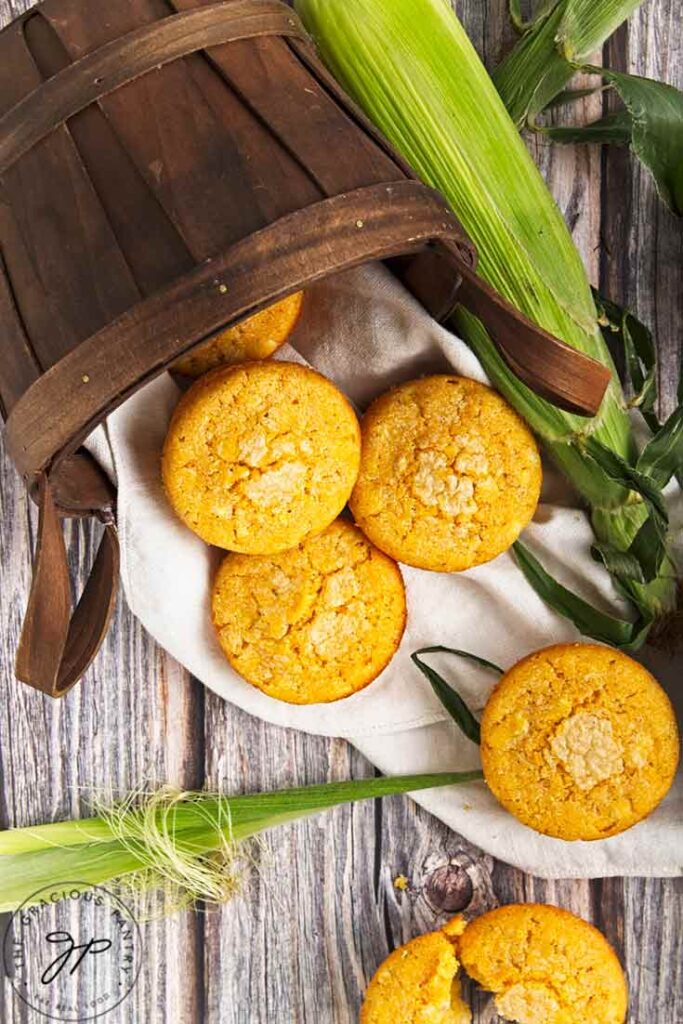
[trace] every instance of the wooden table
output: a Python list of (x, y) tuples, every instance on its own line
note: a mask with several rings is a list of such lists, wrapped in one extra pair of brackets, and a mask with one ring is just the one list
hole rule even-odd
[[(247, 1024), (350, 1024), (356, 1020), (365, 983), (390, 949), (471, 903), (535, 899), (560, 904), (597, 923), (616, 947), (628, 969), (632, 999), (630, 1024), (680, 1024), (683, 1020), (683, 889), (672, 880), (541, 881), (492, 860), (404, 798), (394, 798), (343, 809), (272, 833), (245, 895), (218, 912), (186, 913), (144, 927), (145, 957), (140, 981), (127, 1001), (106, 1019), (114, 1024)], [(184, 787), (219, 787), (231, 792), (373, 775), (373, 768), (344, 743), (281, 730), (252, 719), (205, 690), (148, 638), (122, 603), (104, 649), (83, 683), (61, 702), (53, 702), (14, 682), (12, 667), (19, 625), (28, 589), (35, 516), (11, 465), (0, 455), (0, 706), (0, 828), (87, 814), (87, 795), (123, 792), (143, 784), (170, 781)], [(534, 143), (535, 153), (573, 231), (595, 283), (616, 300), (629, 303), (655, 330), (661, 352), (660, 385), (670, 408), (677, 372), (683, 290), (683, 233), (657, 200), (651, 183), (625, 151), (552, 147)], [(647, 0), (627, 30), (619, 30), (604, 54), (610, 64), (683, 86), (683, 43), (679, 0)], [(460, 0), (457, 8), (473, 41), (490, 65), (511, 41), (504, 0)], [(15, 998), (6, 979), (0, 987), (0, 1020), (8, 1024), (42, 1020)], [(83, 570), (94, 554), (90, 531), (71, 527), (73, 565)], [(0, 0), (0, 24), (32, 5), (30, 0)], [(497, 1020), (488, 999), (472, 995), (477, 1024)], [(590, 98), (581, 114), (600, 114), (601, 98)], [(392, 882), (401, 873), (409, 879), (409, 890), (398, 891)]]

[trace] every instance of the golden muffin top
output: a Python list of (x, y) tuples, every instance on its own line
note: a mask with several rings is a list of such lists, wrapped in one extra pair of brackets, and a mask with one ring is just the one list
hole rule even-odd
[(357, 523), (375, 545), (398, 560), (420, 568), (442, 571), (458, 571), (488, 561), (510, 547), (534, 514), (540, 493), (541, 463), (536, 443), (522, 420), (502, 398), (488, 387), (468, 379), (446, 375), (429, 377), (405, 383), (374, 400), (362, 421), (362, 453), (360, 473), (349, 504)]
[(344, 507), (357, 476), (360, 456), (360, 435), (358, 421), (348, 401), (330, 381), (309, 368), (288, 362), (266, 361), (219, 368), (196, 381), (179, 402), (169, 427), (162, 458), (162, 474), (167, 495), (178, 516), (207, 543), (230, 550), (261, 555), (284, 551), (329, 525)]
[(645, 668), (621, 652), (591, 643), (550, 646), (520, 661), (504, 675), (488, 701), (481, 722), (481, 754), (485, 778), (494, 795), (518, 819), (539, 832), (567, 840), (605, 838), (629, 828), (652, 811), (667, 793), (675, 775), (679, 752), (678, 731), (672, 706), (665, 692)]
[(268, 695), (296, 704), (327, 702), (345, 697), (369, 684), (389, 662), (400, 642), (407, 618), (404, 584), (397, 564), (371, 545), (361, 532), (349, 522), (339, 519), (322, 532), (284, 553), (270, 556), (227, 555), (218, 572), (213, 589), (213, 620), (222, 649), (237, 672)]
[(236, 364), (252, 360), (262, 360), (272, 355), (289, 337), (297, 323), (303, 303), (303, 293), (298, 291), (235, 325), (220, 332), (176, 362), (173, 367), (178, 373), (195, 378), (220, 365)]
[(519, 1024), (623, 1024), (627, 1012), (628, 992), (624, 973), (616, 955), (604, 936), (591, 925), (565, 910), (550, 906), (534, 904), (514, 905), (499, 907), (473, 920), (456, 940), (457, 953), (466, 972), (485, 989), (494, 993), (496, 1006), (500, 1015)]

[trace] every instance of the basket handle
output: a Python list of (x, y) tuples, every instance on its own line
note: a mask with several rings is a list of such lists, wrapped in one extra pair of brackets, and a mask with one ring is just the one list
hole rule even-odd
[(37, 496), (39, 507), (39, 528), (33, 567), (33, 578), (16, 659), (16, 674), (18, 679), (53, 697), (63, 696), (78, 680), (90, 665), (106, 634), (115, 604), (119, 574), (119, 545), (110, 505), (108, 516), (96, 513), (105, 523), (105, 531), (85, 587), (76, 607), (72, 610), (70, 580), (66, 549), (53, 484), (47, 474), (42, 473), (37, 483)]
[(609, 367), (571, 347), (546, 331), (530, 320), (508, 302), (468, 266), (463, 262), (460, 252), (446, 239), (438, 244), (448, 253), (460, 277), (460, 286), (456, 297), (457, 302), (480, 319), (488, 331), (501, 356), (516, 376), (536, 393), (564, 410), (583, 416), (596, 416), (611, 378)]

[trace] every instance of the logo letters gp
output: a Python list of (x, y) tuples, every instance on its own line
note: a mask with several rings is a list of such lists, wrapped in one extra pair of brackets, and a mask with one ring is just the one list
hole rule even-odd
[(52, 983), (71, 962), (69, 974), (73, 975), (78, 969), (85, 957), (89, 955), (96, 955), (106, 952), (112, 947), (111, 939), (91, 939), (86, 943), (76, 944), (70, 933), (65, 931), (55, 931), (49, 933), (45, 936), (47, 942), (53, 944), (63, 944), (67, 947), (49, 964), (41, 976), (41, 982), (45, 985)]

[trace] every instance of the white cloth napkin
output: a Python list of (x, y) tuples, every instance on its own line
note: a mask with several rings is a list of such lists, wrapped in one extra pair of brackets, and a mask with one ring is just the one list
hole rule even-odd
[[(347, 738), (386, 774), (468, 769), (479, 765), (478, 749), (457, 730), (408, 656), (415, 648), (439, 643), (476, 653), (506, 668), (531, 651), (552, 643), (579, 639), (575, 628), (543, 605), (508, 554), (462, 574), (435, 574), (402, 566), (408, 597), (408, 625), (400, 649), (386, 670), (367, 689), (336, 703), (296, 707), (268, 697), (239, 677), (227, 664), (213, 633), (210, 618), (210, 584), (222, 552), (207, 547), (175, 518), (164, 496), (160, 479), (160, 451), (179, 390), (166, 374), (146, 386), (111, 415), (89, 440), (89, 447), (118, 485), (118, 520), (122, 557), (122, 582), (130, 608), (160, 644), (217, 694), (268, 722), (314, 733)], [(481, 366), (464, 343), (436, 324), (384, 268), (376, 265), (352, 271), (311, 288), (292, 345), (284, 346), (278, 358), (306, 361), (336, 382), (360, 410), (391, 385), (430, 372), (457, 372), (486, 382)], [(482, 782), (421, 793), (416, 799), (455, 830), (496, 857), (542, 876), (677, 875), (683, 862), (683, 785), (679, 783), (652, 817), (621, 836), (594, 843), (568, 843), (540, 836), (503, 811)], [(543, 500), (525, 538), (552, 572), (604, 609), (624, 611), (606, 573), (590, 557), (590, 525), (557, 473), (546, 467)], [(433, 662), (478, 712), (497, 679), (462, 659), (448, 658)]]

